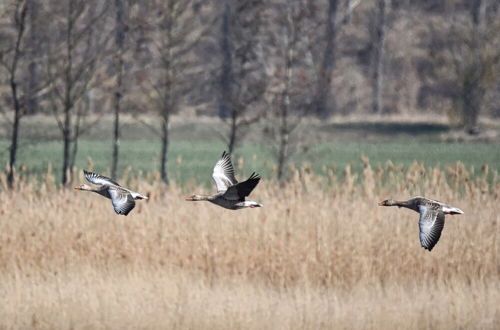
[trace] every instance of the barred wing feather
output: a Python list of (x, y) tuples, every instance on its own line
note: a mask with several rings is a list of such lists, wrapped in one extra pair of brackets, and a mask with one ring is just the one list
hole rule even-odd
[(135, 202), (131, 194), (127, 190), (121, 189), (117, 187), (110, 186), (108, 190), (111, 197), (113, 207), (116, 213), (126, 215), (135, 207)]
[(117, 182), (105, 176), (95, 173), (84, 170), (84, 175), (87, 181), (97, 185), (113, 185), (120, 186)]
[(217, 191), (220, 192), (226, 191), (229, 187), (234, 185), (238, 183), (234, 175), (234, 170), (233, 166), (231, 162), (230, 155), (224, 151), (220, 159), (219, 159), (214, 167), (212, 177), (215, 182), (217, 187)]
[(419, 234), (422, 247), (431, 251), (434, 246), (436, 245), (440, 238), (442, 230), (443, 230), (445, 221), (445, 216), (442, 210), (436, 209), (428, 206), (420, 205), (419, 207), (420, 213), (419, 226), (420, 232)]

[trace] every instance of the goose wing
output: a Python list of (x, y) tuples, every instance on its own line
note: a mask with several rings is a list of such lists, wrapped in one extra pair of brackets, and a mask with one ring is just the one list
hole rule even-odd
[(232, 200), (244, 201), (245, 199), (251, 192), (256, 186), (259, 182), (261, 178), (259, 175), (254, 172), (247, 180), (236, 184), (229, 187), (223, 196), (227, 199)]
[(111, 185), (120, 186), (117, 182), (105, 176), (99, 175), (99, 174), (83, 170), (86, 180), (94, 184), (99, 185)]
[(238, 183), (234, 175), (234, 170), (233, 166), (231, 162), (230, 155), (224, 151), (214, 167), (212, 177), (217, 187), (217, 191), (220, 192), (226, 191), (229, 187)]
[(420, 203), (425, 205), (429, 205), (434, 208), (440, 208), (445, 215), (448, 214), (461, 214), (465, 213), (463, 211), (459, 209), (435, 200), (430, 199), (422, 197), (416, 197), (420, 199)]
[(126, 190), (116, 186), (109, 186), (108, 191), (111, 198), (113, 207), (116, 213), (126, 215), (135, 207), (135, 203), (134, 199), (130, 193), (130, 192)]
[(426, 249), (430, 251), (436, 245), (440, 238), (442, 230), (443, 230), (445, 221), (445, 216), (442, 210), (426, 205), (420, 205), (419, 208), (420, 217), (419, 222), (419, 234), (421, 245)]

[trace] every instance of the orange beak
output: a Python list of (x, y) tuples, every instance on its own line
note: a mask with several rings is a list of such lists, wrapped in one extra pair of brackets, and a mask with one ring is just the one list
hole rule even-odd
[(74, 189), (79, 190), (80, 190), (82, 189), (78, 186), (77, 186), (75, 187), (74, 188)]
[(384, 202), (382, 201), (378, 203), (379, 206), (383, 206), (384, 204)]
[(188, 201), (193, 201), (193, 198), (191, 197), (186, 197), (185, 200)]

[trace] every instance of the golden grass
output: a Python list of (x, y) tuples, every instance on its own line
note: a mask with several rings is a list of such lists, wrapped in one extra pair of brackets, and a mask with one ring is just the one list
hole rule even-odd
[[(109, 201), (90, 193), (56, 189), (49, 173), (43, 183), (25, 182), (14, 192), (1, 191), (0, 199), (0, 328), (75, 329), (347, 329), (458, 329), (495, 329), (500, 322), (499, 197), (500, 179), (485, 167), (482, 173), (469, 174), (461, 164), (444, 169), (424, 169), (418, 163), (404, 171), (391, 163), (373, 170), (368, 161), (364, 159), (365, 173), (357, 179), (347, 169), (345, 179), (315, 176), (308, 167), (295, 170), (290, 183), (284, 189), (269, 181), (261, 182), (251, 197), (264, 203), (264, 208), (230, 211), (208, 203), (184, 202), (183, 197), (199, 187), (165, 189), (158, 184), (132, 178), (122, 179), (142, 193), (151, 193), (150, 201), (141, 201), (128, 217), (114, 215)], [(421, 249), (418, 239), (417, 213), (403, 209), (378, 207), (377, 202), (388, 197), (403, 198), (419, 194), (444, 201), (465, 211), (462, 216), (449, 216), (441, 239), (432, 252)]]

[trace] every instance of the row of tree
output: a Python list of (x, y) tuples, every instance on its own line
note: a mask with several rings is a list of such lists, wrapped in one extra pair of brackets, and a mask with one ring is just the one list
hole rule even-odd
[(51, 114), (57, 123), (63, 143), (62, 183), (66, 184), (78, 150), (78, 140), (90, 125), (88, 113), (114, 115), (113, 134), (112, 175), (116, 177), (119, 159), (120, 115), (124, 112), (133, 113), (139, 122), (143, 113), (158, 115), (161, 124), (152, 128), (161, 140), (161, 178), (168, 184), (169, 123), (172, 114), (194, 107), (201, 114), (219, 116), (229, 127), (223, 135), (231, 153), (243, 138), (248, 126), (264, 118), (270, 124), (266, 132), (273, 146), (278, 163), (278, 176), (282, 178), (284, 165), (293, 152), (290, 141), (295, 128), (304, 116), (328, 117), (333, 114), (414, 112), (446, 109), (462, 122), (470, 133), (477, 133), (478, 116), (483, 108), (495, 114), (500, 86), (498, 77), (500, 58), (500, 5), (494, 0), (448, 0), (444, 1), (378, 0), (367, 2), (356, 0), (143, 0), (67, 0), (10, 0), (0, 4), (0, 74), (1, 112), (11, 127), (8, 182), (13, 186), (20, 125), (23, 116), (39, 113)]

